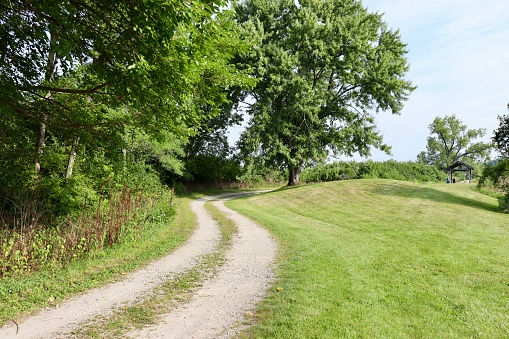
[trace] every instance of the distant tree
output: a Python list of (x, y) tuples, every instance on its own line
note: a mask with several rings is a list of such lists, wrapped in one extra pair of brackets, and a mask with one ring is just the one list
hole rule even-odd
[(501, 154), (505, 158), (509, 158), (509, 115), (498, 116), (499, 123), (498, 129), (494, 131), (493, 141), (497, 149)]
[(400, 112), (405, 101), (414, 88), (404, 77), (408, 69), (405, 44), (400, 39), (399, 32), (388, 29), (380, 14), (368, 12), (359, 1), (349, 0), (273, 0), (245, 0), (235, 6), (238, 22), (242, 25), (243, 33), (253, 43), (253, 50), (240, 56), (237, 63), (240, 68), (248, 70), (259, 80), (253, 91), (245, 92), (254, 98), (254, 102), (248, 110), (251, 120), (239, 143), (247, 167), (254, 163), (283, 168), (288, 171), (288, 185), (299, 185), (299, 177), (302, 166), (309, 161), (326, 158), (329, 153), (351, 155), (357, 152), (363, 155), (370, 155), (371, 145), (388, 153), (391, 148), (383, 143), (382, 136), (376, 128), (373, 112), (384, 111)]
[[(224, 105), (218, 115), (203, 121), (196, 127), (197, 133), (191, 136), (185, 147), (185, 157), (186, 161), (190, 160), (195, 157), (201, 155), (209, 155), (221, 158), (226, 158), (232, 154), (234, 147), (231, 147), (228, 140), (228, 127), (240, 124), (242, 120), (242, 114), (232, 107), (237, 105), (229, 94), (229, 103)], [(204, 112), (210, 111), (210, 107), (201, 107)]]
[(459, 160), (469, 163), (480, 162), (484, 162), (489, 158), (493, 145), (489, 143), (474, 140), (485, 136), (486, 132), (486, 128), (473, 129), (469, 129), (454, 115), (450, 116), (445, 116), (444, 118), (436, 117), (433, 122), (429, 125), (430, 135), (427, 139), (426, 151), (421, 152), (417, 157), (417, 160), (444, 169)]

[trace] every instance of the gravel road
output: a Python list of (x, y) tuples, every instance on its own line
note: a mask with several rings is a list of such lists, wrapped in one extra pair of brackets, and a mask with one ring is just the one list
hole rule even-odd
[(93, 290), (64, 302), (56, 308), (43, 310), (19, 323), (19, 328), (12, 322), (0, 327), (0, 338), (42, 338), (65, 337), (78, 326), (99, 315), (108, 314), (121, 304), (130, 303), (151, 291), (165, 280), (173, 278), (197, 264), (200, 257), (214, 251), (220, 239), (220, 231), (218, 225), (205, 210), (204, 205), (207, 200), (220, 199), (213, 204), (237, 224), (238, 230), (226, 255), (226, 261), (217, 275), (204, 283), (188, 302), (180, 305), (157, 324), (128, 334), (132, 338), (229, 338), (238, 331), (240, 322), (262, 297), (272, 278), (272, 271), (276, 254), (276, 244), (268, 232), (247, 218), (225, 207), (223, 201), (233, 197), (224, 195), (199, 199), (192, 202), (190, 207), (197, 216), (198, 226), (191, 238), (181, 247), (167, 256), (127, 276), (124, 280)]

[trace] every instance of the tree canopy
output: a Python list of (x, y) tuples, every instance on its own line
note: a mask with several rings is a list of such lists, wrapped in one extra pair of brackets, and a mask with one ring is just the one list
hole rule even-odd
[(181, 174), (184, 170), (185, 144), (222, 113), (232, 88), (243, 88), (253, 81), (231, 63), (232, 58), (249, 46), (239, 38), (238, 30), (225, 1), (192, 0), (188, 1), (167, 0), (163, 1), (55, 0), (13, 0), (0, 3), (0, 141), (0, 201), (23, 189), (43, 191), (50, 205), (58, 205), (58, 200), (68, 194), (92, 195), (101, 191), (101, 184), (114, 178), (139, 175), (138, 181), (143, 182), (143, 176), (156, 168)]
[[(499, 197), (499, 209), (505, 213), (509, 213), (509, 132), (509, 115), (501, 115), (503, 116), (498, 116), (499, 124), (498, 128), (494, 132), (492, 139), (495, 149), (500, 153), (501, 157), (484, 168), (482, 176), (479, 181), (479, 185), (481, 186), (489, 183), (495, 186), (499, 191), (501, 188), (504, 193), (503, 195)], [(509, 110), (509, 103), (507, 107)]]
[(494, 131), (493, 141), (497, 149), (501, 154), (505, 158), (509, 158), (509, 115), (498, 116), (499, 123), (499, 127)]
[(451, 116), (445, 116), (444, 118), (436, 117), (433, 122), (429, 125), (430, 135), (427, 139), (426, 151), (421, 152), (417, 157), (418, 161), (437, 166), (442, 169), (444, 169), (459, 160), (472, 164), (479, 161), (483, 162), (489, 158), (492, 144), (476, 140), (485, 136), (486, 132), (486, 128), (470, 129), (464, 124), (454, 115)]
[(0, 135), (2, 152), (6, 154), (14, 148), (23, 149), (24, 163), (35, 156), (36, 171), (40, 171), (40, 161), (49, 137), (68, 148), (79, 143), (80, 147), (101, 148), (120, 155), (120, 148), (128, 149), (126, 142), (134, 138), (125, 135), (135, 130), (155, 143), (163, 143), (170, 133), (184, 140), (197, 132), (197, 126), (219, 114), (222, 104), (227, 103), (228, 88), (245, 84), (247, 78), (228, 62), (244, 45), (237, 35), (234, 23), (227, 12), (222, 10), (226, 3), (222, 0), (214, 1), (150, 1), (136, 0), (120, 2), (114, 1), (13, 0), (0, 4), (0, 121), (5, 127)]
[(400, 112), (405, 101), (414, 88), (404, 77), (408, 69), (405, 44), (401, 40), (398, 31), (389, 29), (379, 13), (368, 13), (359, 0), (305, 0), (297, 2), (290, 0), (245, 0), (235, 5), (236, 17), (242, 28), (243, 37), (249, 38), (254, 47), (249, 53), (241, 54), (237, 60), (238, 67), (246, 70), (259, 80), (255, 88), (243, 94), (254, 99), (248, 110), (251, 120), (239, 143), (247, 163), (257, 157), (263, 157), (263, 164), (288, 168), (289, 185), (299, 184), (300, 169), (306, 162), (326, 159), (329, 153), (351, 155), (357, 152), (365, 156), (369, 155), (372, 146), (390, 153), (390, 147), (383, 143), (382, 136), (376, 128), (373, 113), (381, 111)]

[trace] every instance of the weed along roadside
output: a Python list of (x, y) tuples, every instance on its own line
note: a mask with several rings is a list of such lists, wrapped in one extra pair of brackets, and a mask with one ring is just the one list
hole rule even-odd
[[(206, 199), (199, 199), (191, 202), (192, 211), (197, 215), (197, 227), (190, 240), (169, 255), (150, 264), (146, 267), (131, 274), (121, 281), (88, 292), (79, 297), (66, 301), (54, 308), (40, 312), (34, 316), (16, 320), (19, 328), (8, 322), (0, 331), (0, 338), (19, 337), (16, 332), (24, 338), (52, 337), (59, 333), (88, 337), (99, 335), (112, 338), (125, 335), (149, 324), (163, 322), (161, 326), (169, 326), (165, 314), (177, 305), (175, 312), (179, 312), (178, 304), (192, 301), (194, 297), (200, 290), (209, 286), (206, 295), (216, 291), (218, 302), (230, 301), (219, 308), (229, 316), (221, 316), (228, 321), (222, 328), (218, 324), (218, 320), (214, 318), (208, 325), (203, 322), (205, 318), (214, 314), (208, 309), (198, 318), (203, 327), (201, 331), (210, 331), (212, 327), (221, 332), (233, 332), (231, 327), (242, 321), (245, 312), (253, 307), (255, 300), (262, 296), (271, 272), (270, 265), (275, 255), (275, 247), (267, 232), (261, 229), (257, 231), (253, 223), (246, 225), (244, 219), (239, 223), (233, 211), (229, 212), (219, 204), (220, 212), (211, 207), (211, 212), (206, 212), (204, 207)], [(230, 296), (243, 295), (235, 292), (247, 292), (248, 296), (241, 297), (239, 302), (224, 298), (225, 292), (224, 287), (236, 290), (228, 292)], [(257, 288), (247, 288), (235, 287), (237, 283), (244, 283), (250, 279), (257, 282)], [(222, 278), (234, 276), (234, 280), (224, 283)], [(190, 331), (183, 324), (177, 325), (183, 331)], [(233, 222), (223, 217), (222, 213), (230, 213), (228, 216)], [(258, 232), (269, 247), (260, 246), (263, 242)], [(214, 290), (213, 286), (223, 286), (223, 289)], [(260, 255), (252, 256), (255, 251), (261, 251)], [(208, 302), (203, 304), (215, 308)], [(189, 218), (188, 211), (183, 214)], [(268, 258), (263, 263), (262, 257)], [(196, 325), (190, 329), (196, 330)], [(191, 307), (195, 311), (199, 308)]]
[[(157, 199), (156, 204), (149, 204), (151, 211), (138, 211), (138, 216), (144, 220), (143, 228), (137, 223), (138, 237), (124, 236), (120, 242), (108, 247), (98, 248), (85, 253), (81, 256), (74, 257), (70, 262), (48, 260), (44, 266), (26, 273), (21, 272), (5, 274), (0, 279), (0, 314), (0, 323), (5, 323), (11, 319), (23, 317), (43, 307), (50, 307), (61, 303), (65, 298), (122, 278), (124, 274), (162, 256), (178, 247), (190, 236), (196, 225), (188, 205), (190, 200), (186, 198), (176, 198), (171, 205), (168, 197)], [(74, 233), (65, 233), (66, 229), (61, 229), (62, 236), (58, 235), (56, 239), (65, 239)], [(53, 248), (51, 240), (56, 240), (49, 238), (50, 242), (44, 245)], [(36, 241), (34, 247), (43, 248)], [(134, 233), (124, 231), (125, 235)]]

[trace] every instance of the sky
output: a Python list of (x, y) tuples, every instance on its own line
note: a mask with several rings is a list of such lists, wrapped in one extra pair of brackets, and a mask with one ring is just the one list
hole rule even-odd
[[(410, 95), (400, 115), (393, 115), (389, 112), (382, 112), (377, 115), (377, 125), (386, 143), (392, 146), (392, 157), (374, 148), (369, 159), (380, 161), (392, 159), (398, 161), (414, 161), (419, 153), (426, 150), (426, 139), (430, 136), (429, 125), (438, 116), (442, 117), (454, 115), (470, 129), (486, 128), (487, 132), (484, 141), (489, 141), (498, 125), (497, 115), (509, 114), (507, 107), (509, 100), (509, 0), (362, 0), (363, 5), (370, 11), (383, 14), (383, 19), (392, 30), (399, 30), (401, 39), (407, 46), (410, 68), (405, 78), (418, 88)], [(235, 140), (242, 127), (238, 127), (231, 130), (231, 140)], [(360, 156), (352, 160), (364, 160)]]
[(417, 88), (411, 95), (400, 115), (396, 116), (384, 111), (377, 116), (377, 126), (384, 136), (385, 142), (392, 146), (393, 156), (388, 156), (378, 150), (373, 151), (371, 159), (378, 161), (392, 159), (399, 161), (415, 160), (417, 155), (426, 149), (426, 139), (430, 134), (428, 126), (438, 116), (442, 117), (454, 115), (470, 129), (487, 128), (485, 141), (489, 141), (498, 125), (497, 115), (508, 114), (507, 105), (509, 101), (509, 0), (364, 0), (363, 4), (371, 12), (383, 13), (383, 18), (390, 28), (399, 29), (402, 41), (407, 44), (407, 58), (410, 64), (410, 69), (406, 76)]

